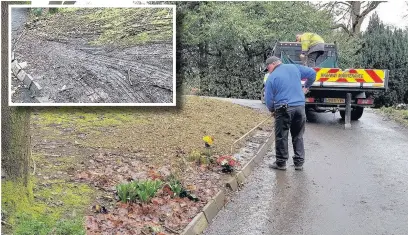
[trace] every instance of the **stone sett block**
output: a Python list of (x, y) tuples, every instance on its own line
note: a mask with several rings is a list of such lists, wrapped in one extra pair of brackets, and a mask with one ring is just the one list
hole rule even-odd
[(235, 177), (231, 177), (228, 181), (227, 179), (226, 186), (226, 187), (230, 188), (232, 191), (236, 191), (238, 189), (238, 185), (237, 181)]
[(205, 216), (203, 212), (200, 212), (189, 224), (181, 234), (184, 235), (196, 235), (200, 234), (207, 228), (208, 224), (208, 223)]
[(242, 171), (245, 177), (247, 177), (251, 174), (253, 169), (255, 165), (254, 161), (253, 160), (249, 162), (243, 167), (244, 168), (240, 171)]
[(21, 68), (16, 60), (14, 60), (11, 64), (11, 70), (14, 75), (17, 76), (18, 74), (21, 70)]
[(257, 154), (254, 158), (253, 160), (254, 164), (260, 164), (258, 163), (262, 162), (263, 158), (263, 156), (259, 154)]
[(33, 81), (30, 87), (30, 90), (36, 95), (40, 95), (42, 90), (42, 87), (35, 81)]
[(225, 192), (222, 190), (216, 194), (214, 198), (214, 199), (216, 203), (217, 208), (220, 210), (223, 208), (226, 202), (225, 201)]
[(218, 213), (219, 211), (218, 206), (217, 208), (216, 201), (213, 199), (212, 199), (204, 206), (203, 211), (204, 214), (206, 218), (208, 223), (210, 223)]
[(40, 103), (54, 103), (54, 101), (53, 100), (49, 100), (49, 97), (36, 97), (35, 99)]
[(23, 69), (24, 69), (28, 66), (27, 62), (21, 62), (23, 63), (19, 63), (19, 66)]
[(270, 136), (268, 140), (264, 143), (258, 151), (257, 153), (257, 157), (261, 158), (262, 159), (266, 154), (268, 150), (272, 147), (273, 147), (274, 143), (274, 137), (272, 136)]
[(246, 147), (254, 149), (258, 149), (259, 148), (261, 144), (250, 142), (251, 143), (247, 143)]
[(24, 80), (27, 74), (24, 70), (22, 70), (17, 74), (17, 78), (21, 81), (24, 82)]
[(241, 171), (236, 174), (237, 183), (240, 185), (244, 183), (246, 179), (246, 178), (243, 172)]
[(27, 74), (25, 74), (25, 76), (23, 80), (24, 85), (29, 88), (30, 88), (31, 85), (33, 81), (33, 77), (32, 79), (31, 75)]

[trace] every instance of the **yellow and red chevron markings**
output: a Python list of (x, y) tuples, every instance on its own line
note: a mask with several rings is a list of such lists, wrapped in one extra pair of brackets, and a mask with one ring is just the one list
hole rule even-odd
[(343, 71), (343, 70), (336, 68), (313, 68), (316, 72), (316, 82), (327, 82), (350, 83), (384, 83), (386, 74), (383, 70), (373, 69), (352, 69)]

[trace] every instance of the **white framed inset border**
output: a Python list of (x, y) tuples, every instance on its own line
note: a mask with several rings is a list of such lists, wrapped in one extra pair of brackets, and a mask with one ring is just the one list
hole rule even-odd
[[(120, 3), (126, 3), (126, 2), (117, 1), (115, 6), (99, 4), (91, 5), (23, 5), (8, 5), (8, 37), (9, 41), (8, 46), (8, 61), (9, 65), (8, 72), (8, 91), (9, 89), (8, 102), (9, 106), (18, 106), (22, 107), (29, 106), (50, 106), (54, 107), (59, 106), (103, 106), (107, 107), (128, 106), (136, 107), (157, 106), (176, 106), (176, 5), (164, 5), (166, 4), (158, 5), (150, 4), (143, 5), (129, 4), (131, 3), (121, 5)], [(11, 9), (13, 8), (171, 8), (173, 15), (172, 19), (173, 27), (173, 38), (172, 47), (173, 67), (172, 65), (173, 82), (172, 103), (15, 103), (11, 102), (11, 79), (12, 75), (11, 66), (11, 55), (12, 51), (11, 32), (11, 14), (12, 16)]]

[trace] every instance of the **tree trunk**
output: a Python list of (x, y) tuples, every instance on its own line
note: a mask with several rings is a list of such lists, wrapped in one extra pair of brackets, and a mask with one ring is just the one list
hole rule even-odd
[[(378, 6), (380, 4), (385, 1), (373, 1), (369, 2), (359, 1), (350, 1), (344, 2), (340, 1), (332, 3), (327, 6), (334, 6), (339, 4), (343, 5), (347, 5), (347, 10), (343, 9), (343, 12), (349, 12), (349, 19), (351, 24), (349, 28), (343, 23), (338, 24), (332, 27), (334, 29), (341, 28), (351, 36), (360, 36), (361, 30), (361, 26), (364, 20), (370, 12), (374, 11)], [(366, 6), (361, 4), (366, 3)]]
[(363, 19), (360, 20), (361, 4), (361, 2), (359, 1), (353, 1), (351, 4), (351, 19), (352, 31), (353, 35), (357, 35), (359, 34), (361, 30), (361, 26)]
[[(1, 77), (2, 81), (1, 92), (1, 113), (2, 137), (1, 141), (2, 145), (2, 170), (6, 178), (15, 181), (22, 181), (26, 185), (27, 185), (29, 173), (29, 164), (31, 151), (30, 130), (30, 109), (26, 107), (8, 107), (8, 72), (10, 62), (8, 59), (8, 35), (2, 33), (2, 43), (1, 47), (2, 63)], [(17, 4), (14, 2), (1, 2), (1, 24), (3, 32), (8, 32), (8, 4)]]

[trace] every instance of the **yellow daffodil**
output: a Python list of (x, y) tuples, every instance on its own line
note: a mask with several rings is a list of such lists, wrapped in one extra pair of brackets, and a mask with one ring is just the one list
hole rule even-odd
[(210, 136), (204, 136), (203, 139), (203, 141), (207, 144), (211, 146), (213, 143), (213, 138)]

